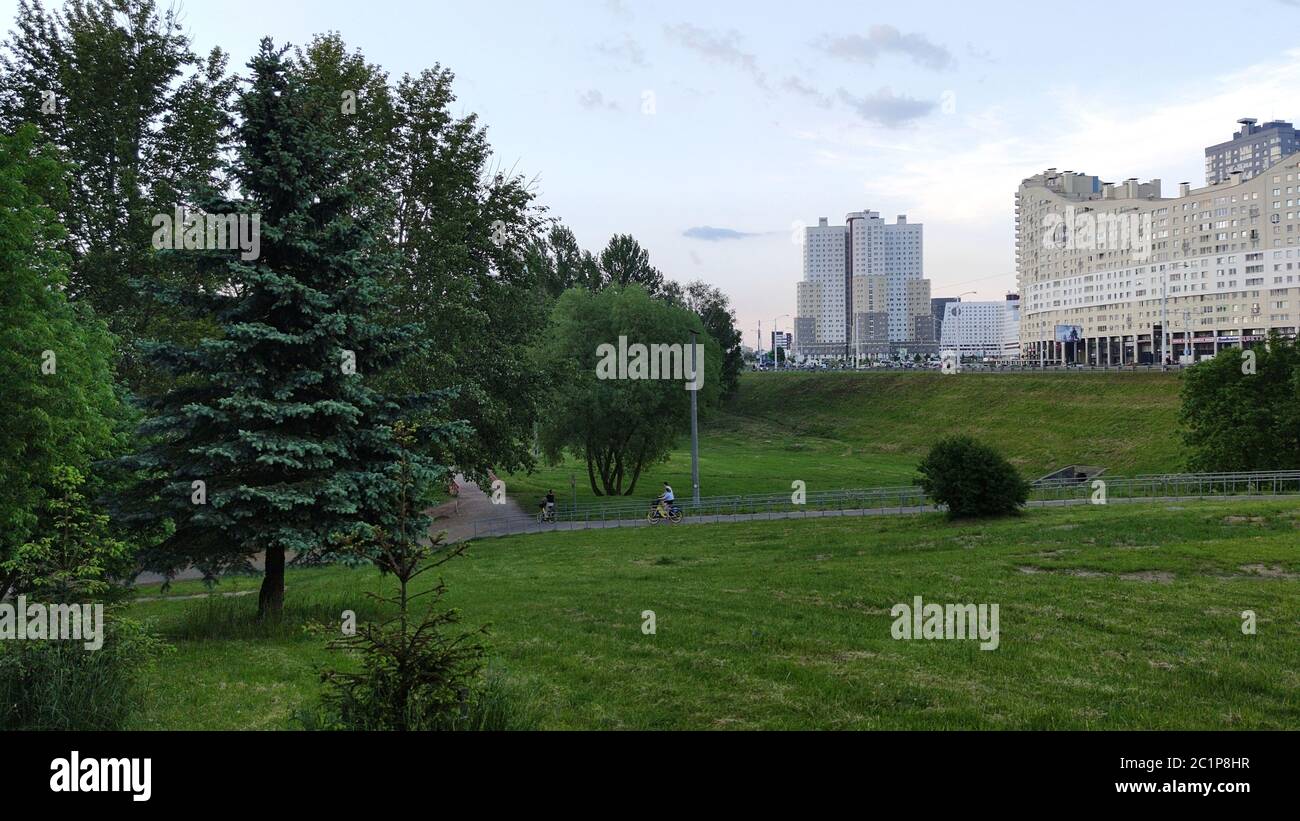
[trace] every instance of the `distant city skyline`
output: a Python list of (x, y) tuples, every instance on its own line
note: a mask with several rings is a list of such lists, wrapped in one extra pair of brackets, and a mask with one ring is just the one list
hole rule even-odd
[[(1222, 5), (1191, 1), (1171, 15), (1164, 6), (1100, 3), (1054, 7), (1050, 22), (1009, 1), (957, 7), (940, 14), (919, 5), (846, 10), (841, 4), (637, 2), (605, 0), (547, 5), (485, 0), (476, 4), (278, 0), (272, 3), (235, 1), (179, 4), (198, 53), (220, 45), (239, 71), (264, 34), (295, 45), (332, 29), (395, 77), (439, 63), (456, 73), (457, 113), (476, 113), (487, 127), (499, 167), (536, 179), (538, 201), (573, 229), (582, 246), (597, 253), (615, 232), (635, 235), (665, 275), (680, 282), (703, 278), (731, 295), (748, 346), (761, 320), (766, 337), (774, 317), (795, 313), (794, 287), (802, 275), (801, 231), (822, 216), (869, 210), (903, 214), (926, 226), (926, 274), (936, 298), (974, 289), (980, 299), (997, 299), (1015, 288), (1014, 195), (1021, 180), (1048, 167), (1083, 168), (1110, 181), (1133, 177), (1202, 182), (1206, 147), (1228, 140), (1239, 118), (1297, 120), (1300, 55), (1293, 36), (1300, 5), (1282, 0), (1251, 0), (1232, 9), (1252, 26), (1248, 48), (1185, 49), (1205, 40), (1205, 21), (1223, 13)], [(1108, 39), (1079, 39), (1074, 33), (1094, 31), (1099, 19), (1114, 24)], [(0, 0), (6, 32), (12, 27), (17, 0)], [(1123, 59), (1105, 59), (1108, 47), (1123, 42)]]

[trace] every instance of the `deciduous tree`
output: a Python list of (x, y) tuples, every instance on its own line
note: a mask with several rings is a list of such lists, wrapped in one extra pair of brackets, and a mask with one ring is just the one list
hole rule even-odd
[[(66, 297), (67, 258), (62, 250), (64, 234), (50, 203), (62, 199), (62, 169), (47, 151), (39, 150), (37, 129), (26, 125), (13, 136), (0, 136), (0, 269), (5, 273), (5, 285), (0, 290), (0, 370), (6, 377), (0, 396), (0, 473), (4, 483), (0, 498), (0, 562), (6, 561), (34, 533), (58, 470), (87, 469), (93, 460), (109, 455), (115, 442), (115, 423), (123, 418), (114, 387), (112, 338), (88, 305), (71, 305)], [(0, 598), (13, 586), (17, 575), (12, 567), (8, 572), (0, 571)]]
[(1247, 351), (1230, 349), (1183, 372), (1181, 420), (1184, 426), (1183, 437), (1189, 449), (1189, 467), (1193, 470), (1214, 472), (1300, 469), (1300, 354), (1295, 343), (1272, 333), (1267, 344)]
[[(721, 352), (696, 314), (653, 298), (639, 286), (625, 288), (609, 288), (595, 294), (576, 288), (565, 293), (555, 305), (545, 350), (556, 391), (554, 405), (548, 409), (541, 431), (541, 442), (548, 457), (556, 461), (567, 451), (585, 460), (591, 487), (596, 495), (632, 495), (645, 468), (665, 459), (672, 447), (690, 432), (690, 395), (683, 380), (663, 371), (673, 356), (657, 357), (653, 373), (650, 369), (651, 345), (679, 346), (681, 375), (689, 376), (691, 332), (695, 331), (704, 350), (700, 370), (698, 405), (706, 416), (720, 395)], [(620, 337), (625, 337), (628, 359), (624, 367), (608, 368), (611, 349), (621, 352)], [(645, 345), (645, 351), (633, 351), (633, 345)], [(644, 370), (633, 364), (640, 357)]]

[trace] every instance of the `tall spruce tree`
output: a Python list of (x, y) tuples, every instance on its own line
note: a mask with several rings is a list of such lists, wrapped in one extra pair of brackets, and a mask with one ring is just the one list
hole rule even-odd
[[(175, 532), (146, 556), (153, 569), (170, 571), (193, 564), (211, 573), (245, 565), (254, 555), (265, 555), (265, 575), (258, 606), (262, 617), (279, 613), (283, 604), (286, 555), (307, 558), (330, 551), (330, 537), (363, 524), (383, 524), (394, 491), (390, 467), (405, 455), (390, 426), (408, 406), (377, 391), (378, 377), (408, 351), (416, 329), (380, 324), (376, 319), (387, 256), (376, 250), (375, 233), (356, 192), (368, 189), (354, 143), (339, 138), (329, 122), (340, 114), (339, 100), (314, 92), (286, 52), (265, 38), (249, 66), (249, 81), (237, 100), (236, 155), (230, 172), (242, 195), (238, 201), (207, 204), (209, 212), (260, 214), (260, 258), (244, 262), (233, 251), (220, 254), (229, 285), (220, 289), (194, 291), (157, 286), (158, 297), (216, 320), (218, 333), (191, 347), (161, 342), (147, 345), (149, 360), (175, 378), (175, 387), (148, 402), (152, 417), (140, 431), (149, 443), (130, 466), (149, 472), (150, 480), (136, 489), (146, 518), (171, 520)], [(455, 433), (449, 424), (426, 427), (425, 434), (444, 439)]]

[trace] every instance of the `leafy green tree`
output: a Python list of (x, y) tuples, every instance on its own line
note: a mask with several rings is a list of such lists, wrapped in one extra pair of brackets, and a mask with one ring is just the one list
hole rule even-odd
[[(86, 497), (83, 473), (95, 459), (112, 455), (117, 442), (113, 431), (123, 416), (113, 388), (112, 338), (87, 304), (70, 304), (66, 296), (67, 258), (64, 252), (64, 233), (50, 204), (61, 200), (64, 175), (48, 146), (40, 147), (36, 128), (27, 124), (11, 136), (0, 136), (0, 268), (5, 274), (5, 287), (0, 289), (0, 365), (6, 377), (0, 400), (0, 598), (29, 593), (48, 603), (81, 603), (109, 598), (111, 577), (129, 575), (130, 549), (111, 532), (106, 515), (94, 510)], [(0, 642), (0, 729), (121, 729), (142, 691), (138, 671), (159, 652), (158, 642), (129, 620), (108, 619), (102, 650), (91, 653), (75, 642)]]
[[(698, 399), (702, 414), (716, 405), (720, 394), (721, 352), (696, 314), (651, 297), (642, 287), (609, 288), (594, 294), (576, 288), (565, 293), (555, 305), (544, 351), (555, 387), (554, 404), (548, 408), (539, 438), (547, 458), (557, 462), (566, 451), (585, 460), (591, 487), (596, 495), (632, 495), (645, 468), (665, 459), (673, 446), (690, 430), (690, 397), (682, 381), (665, 372), (664, 359), (656, 356), (659, 379), (645, 378), (651, 372), (636, 370), (634, 345), (648, 346), (642, 361), (648, 368), (652, 345), (681, 345), (683, 355), (679, 361), (683, 375), (689, 375), (691, 331), (695, 331), (704, 349)], [(625, 337), (629, 352), (625, 370), (618, 368), (620, 336)]]
[(684, 307), (686, 306), (687, 299), (685, 290), (681, 284), (674, 280), (665, 280), (659, 294), (659, 298), (675, 306)]
[(389, 273), (388, 321), (395, 324), (424, 322), (416, 354), (393, 373), (388, 383), (396, 390), (421, 391), (456, 388), (448, 413), (473, 426), (449, 451), (436, 456), (483, 483), (489, 471), (508, 472), (531, 468), (534, 424), (547, 387), (534, 353), (546, 325), (547, 303), (535, 254), (530, 256), (544, 225), (530, 185), (523, 178), (491, 169), (492, 155), (486, 132), (474, 115), (455, 117), (451, 72), (438, 66), (415, 75), (403, 76), (392, 92), (396, 123), (386, 138), (392, 162), (391, 190), (382, 195), (394, 202), (395, 214), (386, 242), (400, 260)]
[(1300, 470), (1300, 355), (1295, 342), (1271, 333), (1267, 344), (1247, 351), (1232, 348), (1183, 372), (1181, 419), (1184, 427), (1183, 437), (1189, 451), (1189, 468), (1195, 471)]
[(991, 448), (967, 436), (953, 436), (941, 440), (934, 445), (917, 468), (921, 475), (917, 482), (933, 501), (947, 506), (950, 518), (972, 518), (1007, 515), (1018, 512), (1027, 502), (1030, 486), (1007, 460)]
[(589, 251), (581, 249), (572, 230), (556, 221), (544, 236), (540, 237), (531, 244), (528, 250), (527, 264), (537, 272), (540, 286), (549, 297), (557, 298), (570, 288), (583, 288), (595, 291), (601, 287), (601, 274), (599, 265)]
[[(49, 203), (61, 198), (62, 170), (57, 162), (37, 145), (37, 129), (25, 125), (13, 136), (0, 136), (0, 270), (5, 271), (5, 287), (0, 289), (0, 368), (7, 377), (0, 398), (0, 472), (5, 481), (0, 497), (0, 562), (8, 561), (38, 528), (39, 515), (57, 471), (63, 467), (86, 469), (93, 460), (110, 455), (116, 441), (113, 429), (123, 413), (113, 388), (112, 338), (88, 306), (70, 304), (65, 295), (67, 260), (62, 250), (63, 232)], [(17, 583), (19, 573), (13, 568), (0, 572), (0, 598)]]
[(201, 278), (199, 268), (181, 257), (164, 258), (151, 252), (152, 217), (188, 203), (182, 192), (221, 189), (220, 158), (230, 126), (226, 103), (235, 81), (225, 73), (226, 56), (216, 48), (204, 60), (194, 56), (174, 10), (160, 12), (153, 0), (69, 0), (60, 12), (47, 12), (38, 1), (20, 0), (15, 30), (0, 51), (0, 128), (11, 134), (22, 123), (36, 124), (69, 166), (69, 195), (53, 204), (67, 232), (62, 246), (71, 263), (66, 292), (73, 301), (87, 301), (122, 341), (120, 371), (134, 387), (139, 387), (140, 367), (133, 341), (148, 335), (178, 337), (199, 331), (159, 305), (139, 305), (135, 281), (140, 278), (165, 279), (192, 287), (220, 285)]
[(357, 165), (353, 178), (355, 193), (354, 206), (368, 224), (385, 227), (377, 239), (382, 243), (395, 218), (396, 204), (392, 195), (399, 158), (392, 148), (392, 135), (400, 122), (387, 74), (380, 66), (370, 63), (359, 50), (349, 50), (339, 34), (316, 35), (306, 47), (295, 49), (295, 62), (304, 88), (319, 100), (321, 110), (333, 109), (331, 116), (319, 118), (315, 124), (336, 143), (353, 145), (353, 160)]
[[(341, 114), (337, 102), (305, 83), (293, 62), (267, 39), (249, 64), (250, 78), (237, 103), (240, 125), (232, 174), (243, 197), (225, 208), (260, 215), (260, 257), (247, 262), (219, 251), (229, 287), (196, 293), (156, 285), (157, 296), (219, 322), (218, 332), (192, 347), (164, 341), (148, 346), (150, 361), (174, 378), (174, 387), (147, 402), (151, 417), (140, 430), (148, 445), (127, 465), (148, 475), (128, 501), (144, 521), (170, 520), (174, 532), (145, 558), (154, 569), (169, 572), (192, 564), (212, 574), (244, 565), (257, 553), (265, 557), (265, 574), (258, 605), (263, 618), (282, 609), (286, 555), (309, 558), (329, 551), (330, 539), (359, 525), (384, 520), (391, 480), (384, 471), (406, 453), (392, 437), (391, 425), (410, 409), (375, 387), (385, 370), (400, 362), (416, 338), (413, 328), (382, 326), (376, 319), (385, 297), (380, 285), (390, 262), (375, 242), (377, 228), (358, 217), (357, 193), (369, 184), (358, 179), (357, 145), (339, 140), (326, 124)], [(455, 431), (443, 425), (427, 432), (444, 448)]]
[(702, 281), (697, 280), (688, 284), (682, 294), (682, 304), (700, 317), (708, 333), (719, 345), (723, 356), (721, 376), (723, 399), (735, 395), (739, 387), (739, 376), (744, 367), (742, 348), (742, 335), (728, 296), (718, 288)]
[(598, 258), (602, 287), (638, 285), (645, 289), (651, 296), (658, 296), (662, 293), (664, 282), (662, 273), (649, 262), (649, 253), (629, 234), (619, 234), (612, 237), (606, 247), (601, 252)]

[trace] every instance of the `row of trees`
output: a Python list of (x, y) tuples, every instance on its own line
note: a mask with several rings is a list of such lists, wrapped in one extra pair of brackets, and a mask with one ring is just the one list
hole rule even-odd
[[(330, 34), (296, 50), (264, 40), (241, 76), (234, 75), (220, 49), (198, 57), (173, 14), (149, 0), (71, 0), (58, 12), (21, 0), (16, 28), (0, 52), (0, 251), (11, 287), (4, 289), (3, 363), (13, 378), (1, 401), (6, 434), (0, 452), (8, 492), (0, 495), (0, 566), (49, 532), (39, 513), (66, 466), (84, 478), (77, 499), (109, 499), (115, 515), (106, 535), (131, 539), (143, 567), (169, 573), (192, 564), (214, 575), (265, 555), (262, 613), (281, 608), (285, 557), (327, 557), (360, 528), (392, 528), (393, 465), (418, 463), (427, 483), (458, 469), (475, 478), (533, 468), (538, 441), (551, 458), (572, 452), (586, 459), (599, 492), (630, 493), (643, 467), (660, 458), (683, 431), (687, 397), (680, 384), (597, 383), (590, 367), (597, 343), (644, 333), (646, 342), (687, 342), (693, 330), (706, 342), (704, 406), (735, 390), (741, 341), (726, 296), (701, 282), (682, 287), (658, 272), (633, 236), (616, 235), (598, 255), (582, 250), (570, 230), (546, 214), (527, 179), (495, 170), (486, 131), (474, 116), (454, 115), (453, 74), (440, 66), (394, 79)], [(249, 260), (234, 248), (157, 249), (154, 217), (180, 208), (237, 220), (259, 218), (261, 254)], [(17, 569), (0, 576), (0, 595), (19, 588)], [(413, 433), (401, 441), (392, 434), (399, 420)]]

